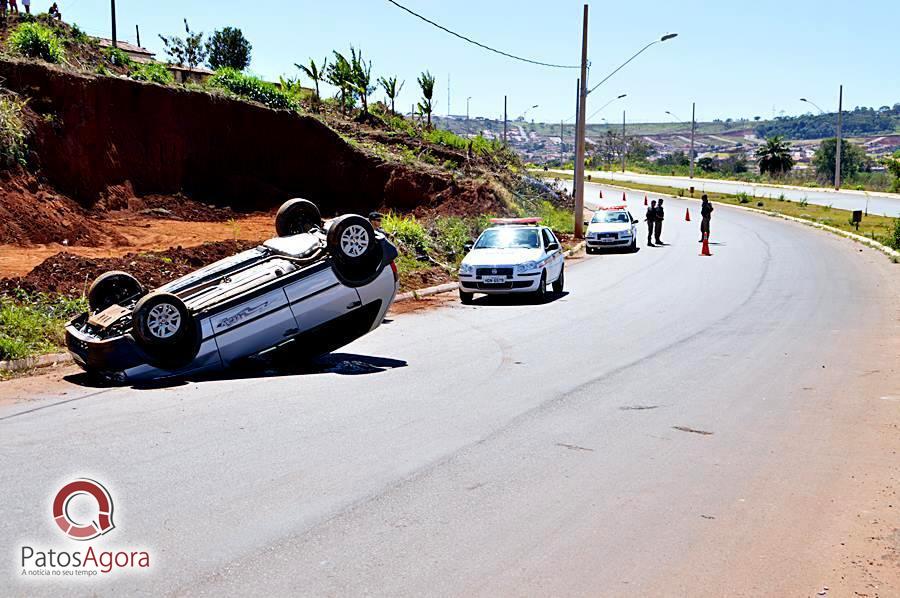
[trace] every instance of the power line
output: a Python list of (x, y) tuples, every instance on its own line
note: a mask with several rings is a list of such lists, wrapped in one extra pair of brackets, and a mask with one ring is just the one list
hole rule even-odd
[(577, 65), (562, 65), (542, 62), (518, 56), (499, 50), (478, 42), (461, 34), (455, 32), (398, 3), (394, 0), (387, 0), (388, 2), (431, 25), (465, 41), (487, 50), (509, 58), (536, 65), (553, 68), (568, 69), (574, 69), (581, 67)]

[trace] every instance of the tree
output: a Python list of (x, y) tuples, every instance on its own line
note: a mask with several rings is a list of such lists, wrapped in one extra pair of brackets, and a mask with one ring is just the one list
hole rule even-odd
[[(834, 180), (835, 170), (836, 138), (823, 139), (813, 157), (812, 162), (819, 177), (824, 180), (829, 181)], [(866, 158), (865, 152), (845, 139), (841, 139), (841, 176), (842, 180), (848, 179), (859, 171)]]
[(711, 172), (715, 171), (715, 160), (711, 157), (707, 156), (698, 159), (696, 163), (699, 169), (705, 172)]
[(296, 67), (310, 78), (313, 80), (315, 88), (315, 101), (317, 106), (321, 99), (320, 92), (320, 81), (326, 80), (327, 58), (322, 61), (321, 65), (317, 65), (311, 57), (308, 66), (295, 63)]
[(327, 81), (339, 89), (339, 96), (341, 109), (341, 113), (344, 114), (347, 108), (354, 105), (353, 91), (354, 87), (354, 77), (353, 68), (350, 61), (338, 51), (333, 51), (334, 56), (334, 60), (327, 68)]
[(766, 140), (766, 144), (756, 150), (756, 155), (761, 175), (767, 173), (774, 176), (779, 176), (789, 171), (793, 168), (794, 162), (790, 152), (790, 144), (781, 137), (777, 135)]
[(195, 33), (190, 30), (187, 20), (183, 19), (186, 33), (186, 37), (183, 39), (177, 36), (168, 36), (159, 35), (164, 45), (164, 50), (170, 59), (170, 63), (187, 66), (189, 70), (193, 70), (203, 62), (207, 54), (207, 50), (203, 43), (203, 32)]
[(226, 27), (213, 32), (206, 44), (206, 49), (208, 53), (208, 65), (215, 70), (225, 67), (242, 71), (250, 65), (252, 46), (239, 28)]
[(374, 92), (375, 88), (371, 83), (371, 77), (372, 63), (364, 60), (362, 50), (358, 51), (351, 46), (351, 58), (350, 62), (351, 70), (351, 79), (352, 87), (359, 98), (362, 105), (362, 117), (368, 116), (368, 97)]
[(894, 178), (891, 189), (892, 192), (900, 192), (900, 149), (894, 152), (892, 157), (884, 158), (883, 162), (888, 171), (892, 174)]
[(433, 109), (433, 96), (435, 81), (435, 77), (428, 71), (421, 73), (417, 80), (422, 92), (422, 100), (418, 105), (419, 111), (427, 115), (427, 126), (431, 128), (431, 117)]
[(399, 94), (405, 82), (400, 82), (398, 87), (398, 81), (397, 77), (393, 76), (388, 78), (382, 77), (379, 78), (378, 82), (385, 92), (391, 103), (390, 105), (391, 113), (395, 113), (395, 101)]

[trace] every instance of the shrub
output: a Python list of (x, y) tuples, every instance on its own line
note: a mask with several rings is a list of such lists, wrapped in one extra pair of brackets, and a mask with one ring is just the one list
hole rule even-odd
[(888, 240), (888, 245), (894, 249), (900, 251), (900, 218), (894, 220), (894, 224), (892, 233)]
[(131, 71), (129, 76), (134, 80), (151, 82), (166, 85), (173, 83), (174, 79), (171, 73), (165, 65), (160, 63), (137, 64)]
[(4, 166), (25, 165), (27, 156), (27, 129), (22, 114), (25, 102), (14, 96), (1, 96), (0, 101), (0, 161)]
[(750, 198), (746, 193), (742, 192), (737, 194), (737, 198), (741, 204), (746, 204), (750, 202)]
[(414, 250), (418, 256), (427, 254), (431, 247), (431, 240), (428, 233), (418, 220), (413, 216), (404, 217), (388, 213), (385, 217), (382, 224), (385, 231), (402, 245), (406, 249)]
[(224, 68), (217, 71), (214, 76), (209, 79), (208, 85), (224, 89), (240, 97), (261, 103), (273, 109), (297, 109), (297, 104), (288, 94), (280, 90), (274, 85), (253, 76), (247, 75), (234, 69)]
[(13, 52), (29, 58), (35, 58), (54, 63), (62, 62), (64, 56), (61, 44), (55, 33), (48, 27), (36, 22), (27, 22), (19, 25), (9, 36), (8, 43)]
[(436, 243), (441, 251), (449, 256), (456, 258), (458, 261), (462, 259), (464, 252), (464, 244), (474, 238), (472, 227), (462, 218), (455, 216), (448, 217), (440, 217), (436, 219), (433, 225), (434, 233), (432, 236), (436, 239)]
[(118, 48), (109, 47), (103, 50), (103, 55), (110, 64), (117, 67), (130, 69), (134, 67), (135, 63), (127, 53)]
[(64, 341), (63, 327), (66, 320), (72, 316), (86, 309), (85, 299), (70, 299), (60, 296), (19, 294), (15, 297), (0, 296), (0, 359), (17, 359), (51, 351), (62, 346)]

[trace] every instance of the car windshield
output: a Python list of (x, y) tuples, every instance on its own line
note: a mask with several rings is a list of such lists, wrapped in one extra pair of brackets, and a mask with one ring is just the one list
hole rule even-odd
[(630, 223), (630, 218), (626, 212), (596, 212), (593, 217), (592, 223)]
[(531, 249), (540, 247), (539, 233), (537, 229), (516, 228), (499, 228), (484, 231), (474, 247), (477, 249), (486, 249), (527, 248)]

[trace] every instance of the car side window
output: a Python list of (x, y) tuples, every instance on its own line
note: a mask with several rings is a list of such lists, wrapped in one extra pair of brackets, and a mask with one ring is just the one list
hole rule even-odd
[(547, 228), (543, 228), (542, 232), (544, 243), (544, 247), (547, 248), (550, 244), (555, 242), (552, 233)]

